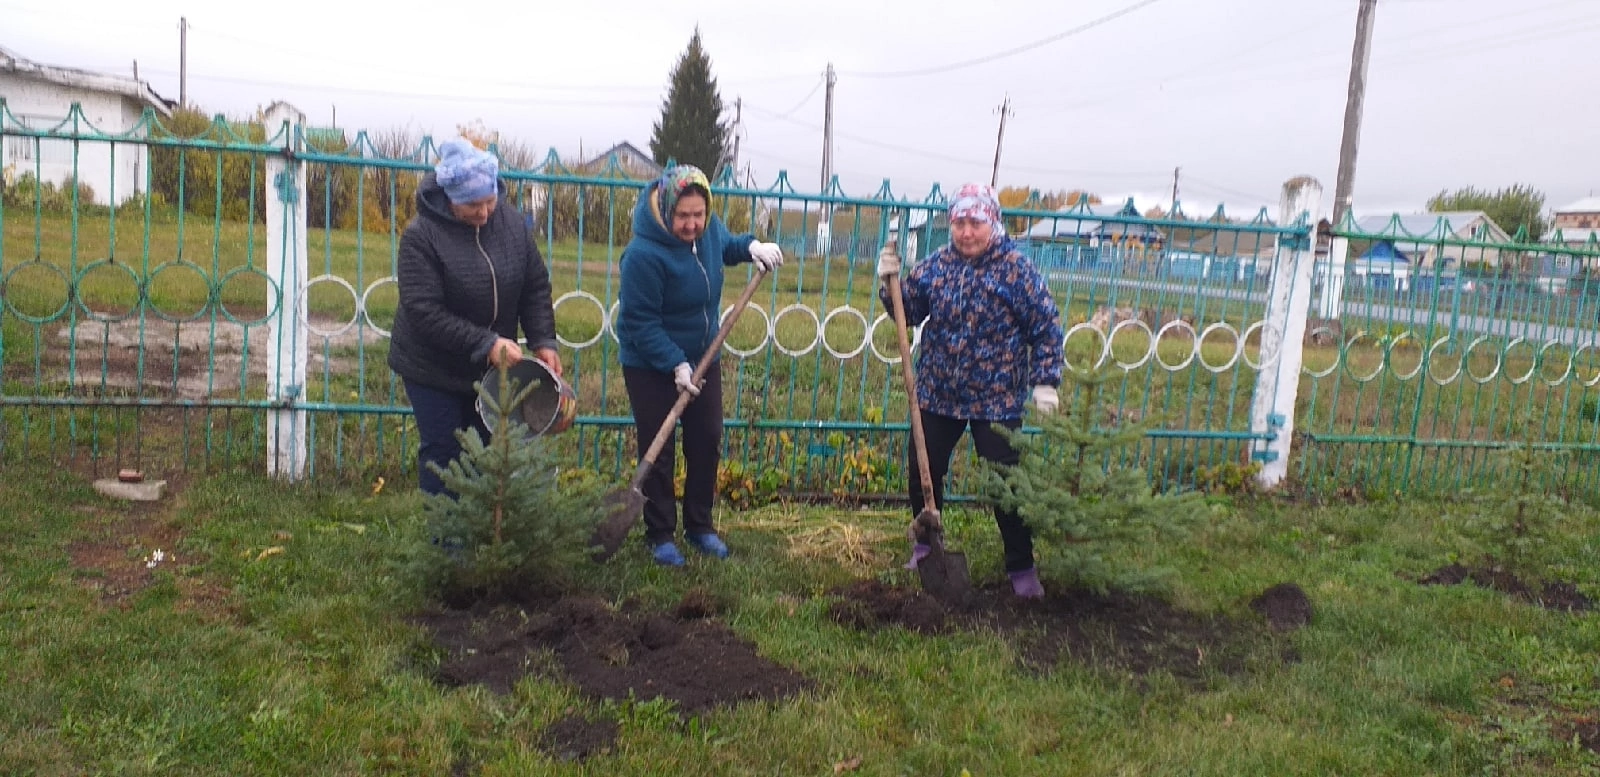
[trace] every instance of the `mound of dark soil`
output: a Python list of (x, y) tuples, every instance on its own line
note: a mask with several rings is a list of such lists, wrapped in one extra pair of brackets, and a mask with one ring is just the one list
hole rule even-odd
[(1263, 617), (1274, 631), (1287, 631), (1297, 629), (1310, 624), (1313, 612), (1310, 598), (1301, 587), (1293, 583), (1281, 583), (1268, 588), (1250, 602), (1251, 609)]
[(811, 683), (798, 673), (761, 657), (752, 646), (718, 622), (704, 618), (712, 604), (703, 594), (691, 594), (671, 613), (618, 613), (596, 597), (573, 597), (525, 605), (434, 612), (420, 618), (444, 656), (435, 673), (440, 682), (451, 685), (481, 684), (499, 693), (507, 692), (538, 663), (532, 660), (539, 650), (552, 651), (565, 678), (590, 697), (615, 700), (663, 698), (675, 702), (681, 715), (744, 701), (781, 699), (806, 689)]
[(539, 748), (559, 761), (583, 761), (592, 756), (605, 753), (613, 747), (621, 729), (615, 720), (591, 720), (579, 715), (570, 715), (546, 727), (541, 734), (538, 743)]
[(1592, 752), (1600, 754), (1600, 719), (1592, 716), (1587, 716), (1574, 719), (1570, 724), (1571, 734), (1563, 738), (1569, 740), (1575, 737), (1581, 746)]
[(863, 581), (829, 592), (839, 598), (830, 608), (831, 616), (841, 624), (863, 630), (898, 627), (922, 633), (943, 633), (958, 629), (992, 629), (1012, 639), (1028, 664), (1046, 669), (1065, 660), (1142, 675), (1161, 669), (1183, 680), (1198, 680), (1215, 671), (1230, 675), (1245, 671), (1253, 655), (1265, 644), (1281, 662), (1297, 660), (1291, 647), (1276, 645), (1273, 637), (1254, 620), (1185, 612), (1158, 598), (1115, 592), (1103, 595), (1083, 590), (1049, 592), (1042, 600), (1026, 601), (1013, 596), (1008, 585), (977, 589), (963, 607), (951, 607), (919, 591), (886, 585), (875, 581)]
[(1548, 582), (1538, 586), (1531, 585), (1512, 573), (1494, 565), (1475, 566), (1470, 567), (1455, 563), (1440, 568), (1417, 581), (1424, 585), (1456, 585), (1468, 582), (1507, 594), (1548, 609), (1575, 612), (1594, 610), (1594, 603), (1572, 584), (1563, 582)]

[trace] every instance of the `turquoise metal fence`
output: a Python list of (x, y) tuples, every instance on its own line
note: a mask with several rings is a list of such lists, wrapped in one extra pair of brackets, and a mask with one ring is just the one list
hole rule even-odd
[[(56, 128), (23, 127), (0, 104), (0, 139), (71, 159), (66, 170), (49, 170), (37, 152), (31, 169), (9, 169), (0, 217), (0, 458), (47, 455), (96, 467), (283, 467), (313, 477), (410, 480), (416, 440), (403, 390), (383, 362), (397, 294), (392, 269), (417, 182), (434, 160), (428, 140), (310, 128), (280, 112), (265, 121), (233, 123), (182, 115), (109, 136), (73, 115)], [(1031, 203), (1006, 213), (1009, 230), (1046, 273), (1063, 315), (1069, 366), (1114, 370), (1112, 422), (1155, 420), (1140, 457), (1163, 482), (1192, 483), (1230, 469), (1289, 465), (1286, 428), (1296, 429), (1291, 477), (1318, 490), (1356, 482), (1404, 489), (1472, 479), (1475, 469), (1453, 467), (1440, 451), (1472, 452), (1526, 438), (1584, 455), (1595, 442), (1594, 349), (1577, 331), (1597, 307), (1587, 280), (1568, 278), (1557, 293), (1547, 278), (1485, 276), (1474, 260), (1412, 273), (1397, 287), (1379, 289), (1363, 243), (1376, 237), (1343, 225), (1337, 245), (1362, 249), (1313, 288), (1310, 214), (1144, 218), (1126, 205), (1045, 210)], [(764, 189), (717, 185), (715, 209), (730, 226), (782, 244), (792, 259), (764, 285), (724, 352), (727, 429), (723, 494), (736, 503), (774, 494), (853, 498), (903, 494), (906, 397), (897, 385), (893, 339), (875, 292), (874, 253), (891, 234), (917, 258), (946, 241), (943, 188), (910, 198), (885, 187), (869, 196), (801, 193), (782, 175)], [(612, 330), (619, 256), (629, 237), (632, 206), (645, 183), (614, 161), (572, 168), (553, 155), (540, 159), (507, 158), (503, 173), (551, 268), (563, 358), (581, 401), (578, 425), (558, 439), (572, 461), (621, 477), (631, 468), (635, 446)], [(140, 158), (137, 193), (118, 202), (72, 185), (87, 146)], [(1463, 365), (1459, 381), (1441, 384), (1409, 344), (1443, 367), (1453, 353)], [(1532, 248), (1445, 239), (1439, 245), (1527, 254)], [(304, 461), (272, 459), (284, 438), (304, 442)], [(1546, 382), (1558, 347), (1573, 367), (1555, 386)], [(969, 455), (957, 457), (954, 491), (970, 491)], [(1595, 252), (1555, 248), (1548, 253), (1591, 267)], [(727, 299), (749, 280), (742, 270), (729, 274)], [(1473, 373), (1494, 346), (1500, 370)], [(1300, 349), (1306, 307), (1317, 313)], [(1573, 336), (1541, 340), (1560, 326)]]
[(1508, 475), (1507, 448), (1527, 446), (1540, 450), (1539, 486), (1574, 495), (1593, 495), (1600, 455), (1600, 357), (1595, 331), (1600, 323), (1600, 286), (1591, 281), (1600, 258), (1600, 245), (1566, 245), (1558, 234), (1543, 242), (1519, 241), (1494, 232), (1482, 214), (1431, 215), (1344, 221), (1335, 227), (1329, 270), (1319, 272), (1317, 318), (1311, 323), (1300, 412), (1304, 437), (1298, 458), (1303, 477), (1341, 487), (1397, 493), (1426, 490), (1446, 493), (1495, 484)]

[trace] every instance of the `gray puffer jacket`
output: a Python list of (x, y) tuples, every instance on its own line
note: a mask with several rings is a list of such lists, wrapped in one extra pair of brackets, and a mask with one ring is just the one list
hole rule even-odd
[(542, 347), (557, 348), (549, 273), (521, 213), (504, 198), (505, 186), (500, 182), (501, 199), (486, 225), (476, 228), (455, 218), (433, 172), (426, 173), (417, 193), (417, 215), (407, 227), (400, 241), (397, 272), (399, 304), (392, 330), (388, 365), (401, 377), (438, 390), (474, 394), (473, 384), (486, 372), (488, 351), (499, 336), (516, 340), (519, 322), (531, 351)]

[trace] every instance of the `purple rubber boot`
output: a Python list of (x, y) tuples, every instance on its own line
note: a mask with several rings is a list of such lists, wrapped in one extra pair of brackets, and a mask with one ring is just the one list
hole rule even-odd
[(1044, 597), (1044, 592), (1036, 568), (1030, 568), (1025, 570), (1008, 573), (1015, 596), (1027, 599), (1035, 599)]
[(905, 569), (916, 569), (919, 563), (931, 553), (931, 546), (924, 543), (914, 543), (911, 558), (905, 565)]

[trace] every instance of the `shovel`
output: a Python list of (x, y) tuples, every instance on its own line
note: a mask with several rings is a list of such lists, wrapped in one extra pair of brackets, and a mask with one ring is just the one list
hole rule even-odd
[(936, 500), (917, 395), (915, 374), (912, 364), (899, 276), (889, 275), (886, 281), (895, 323), (903, 376), (911, 409), (910, 418), (911, 435), (918, 466), (924, 502), (923, 508), (914, 518), (911, 528), (917, 542), (930, 546), (930, 553), (916, 565), (920, 581), (925, 591), (940, 601), (964, 603), (971, 592), (968, 563), (964, 553), (948, 551), (945, 547), (943, 526)]
[[(591, 556), (595, 562), (604, 562), (620, 549), (633, 526), (640, 518), (647, 500), (642, 491), (642, 483), (660, 455), (684, 410), (694, 397), (688, 391), (680, 391), (677, 399), (638, 465), (628, 487), (610, 492), (602, 501), (604, 514), (594, 531), (589, 546), (600, 546)], [(758, 269), (728, 313), (710, 345), (692, 373), (691, 382), (699, 387), (730, 332), (768, 271)]]

